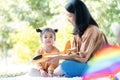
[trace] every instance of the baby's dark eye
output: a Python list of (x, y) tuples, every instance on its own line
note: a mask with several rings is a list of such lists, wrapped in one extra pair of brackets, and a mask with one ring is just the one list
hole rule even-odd
[(53, 38), (53, 36), (50, 36), (50, 38)]
[(47, 38), (47, 36), (44, 36), (44, 38)]

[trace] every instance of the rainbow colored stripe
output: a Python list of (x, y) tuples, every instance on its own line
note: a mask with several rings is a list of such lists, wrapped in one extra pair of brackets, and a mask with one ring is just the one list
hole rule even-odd
[(89, 67), (83, 77), (83, 80), (91, 80), (95, 78), (98, 78), (108, 76), (115, 76), (116, 73), (120, 72), (120, 47), (114, 46), (110, 46), (105, 48), (104, 48), (97, 52), (93, 58), (91, 59), (89, 63), (88, 62)]

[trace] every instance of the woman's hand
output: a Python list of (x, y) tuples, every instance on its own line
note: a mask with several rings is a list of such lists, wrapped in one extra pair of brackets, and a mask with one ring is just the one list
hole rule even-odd
[(55, 56), (53, 57), (49, 57), (49, 58), (46, 63), (50, 64), (54, 62), (59, 61), (60, 57), (61, 56)]

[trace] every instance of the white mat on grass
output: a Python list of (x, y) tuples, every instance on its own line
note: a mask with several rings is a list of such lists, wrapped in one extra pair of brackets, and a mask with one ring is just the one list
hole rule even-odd
[[(13, 77), (5, 78), (0, 78), (0, 80), (82, 80), (82, 78), (80, 77), (67, 78), (65, 77), (31, 77), (26, 75), (24, 76)], [(92, 79), (95, 80), (109, 80), (109, 78), (100, 78), (98, 79)]]
[[(82, 78), (80, 77), (67, 78), (65, 77), (33, 77), (26, 75), (22, 76), (13, 77), (5, 78), (0, 78), (0, 80), (82, 80)], [(92, 79), (93, 80), (110, 80), (110, 78), (108, 77), (103, 77), (105, 78)], [(116, 75), (118, 79), (119, 80), (120, 80), (120, 73), (116, 74)]]
[(23, 76), (17, 76), (19, 77), (15, 77), (5, 78), (0, 78), (0, 80), (83, 80), (79, 77), (70, 78), (62, 77), (37, 77)]

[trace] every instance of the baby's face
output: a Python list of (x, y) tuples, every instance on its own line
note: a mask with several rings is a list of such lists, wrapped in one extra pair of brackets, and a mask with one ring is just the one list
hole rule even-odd
[(42, 40), (43, 45), (48, 46), (49, 46), (53, 45), (55, 40), (55, 36), (52, 32), (46, 31), (43, 35), (41, 40)]

